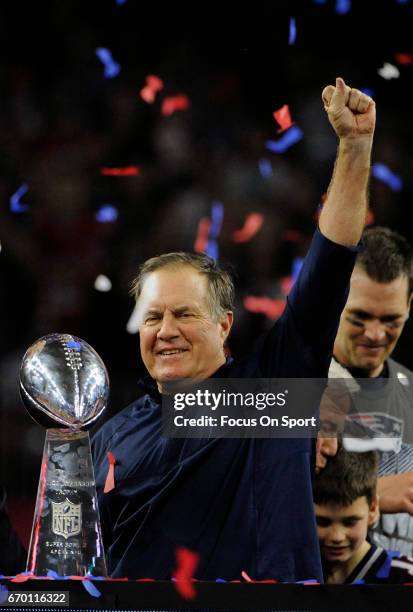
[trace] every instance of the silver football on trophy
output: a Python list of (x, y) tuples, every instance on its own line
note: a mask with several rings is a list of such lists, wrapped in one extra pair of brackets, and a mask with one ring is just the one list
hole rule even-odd
[(50, 334), (39, 339), (29, 347), (22, 360), (20, 371), (20, 392), (23, 402), (33, 419), (47, 428), (69, 428), (73, 430), (85, 430), (91, 427), (105, 410), (109, 392), (109, 383), (107, 371), (102, 360), (93, 348), (83, 340), (69, 334)]

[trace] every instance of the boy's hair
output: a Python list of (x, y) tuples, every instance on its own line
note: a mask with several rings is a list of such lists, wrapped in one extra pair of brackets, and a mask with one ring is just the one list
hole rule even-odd
[(393, 281), (401, 275), (406, 275), (409, 283), (408, 298), (413, 290), (413, 251), (407, 240), (401, 235), (395, 231), (385, 227), (376, 226), (365, 230), (362, 237), (362, 242), (363, 246), (358, 255), (356, 261), (356, 265), (360, 266), (372, 280), (381, 283), (389, 283)]
[(315, 477), (313, 487), (314, 503), (321, 505), (332, 503), (346, 506), (350, 505), (358, 498), (365, 496), (370, 506), (376, 491), (378, 464), (377, 452), (371, 451), (362, 453), (348, 452), (342, 447), (335, 456), (328, 459), (326, 467)]

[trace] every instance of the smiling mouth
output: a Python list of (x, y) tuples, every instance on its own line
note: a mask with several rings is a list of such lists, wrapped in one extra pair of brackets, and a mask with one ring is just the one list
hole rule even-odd
[(162, 357), (174, 356), (180, 354), (181, 354), (187, 351), (187, 349), (167, 349), (159, 351), (158, 352), (157, 354)]
[(348, 547), (347, 546), (343, 546), (341, 547), (325, 547), (326, 551), (331, 555), (337, 555), (341, 554), (346, 551)]

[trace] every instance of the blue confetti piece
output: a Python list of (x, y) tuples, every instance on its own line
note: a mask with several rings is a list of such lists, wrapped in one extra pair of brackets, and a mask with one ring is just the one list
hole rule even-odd
[(335, 11), (338, 14), (343, 15), (348, 13), (351, 9), (351, 0), (336, 0)]
[(296, 40), (296, 25), (295, 18), (291, 16), (290, 20), (289, 29), (289, 35), (288, 44), (293, 46)]
[(363, 579), (356, 581), (355, 581), (350, 584), (354, 585), (363, 585), (365, 584), (365, 580), (361, 580)]
[(1, 584), (0, 587), (0, 602), (1, 604), (6, 602), (8, 598), (8, 595), (9, 591), (6, 585)]
[(294, 282), (297, 278), (301, 270), (304, 260), (302, 257), (295, 257), (293, 260), (292, 264), (292, 268), (291, 275)]
[(393, 173), (385, 164), (379, 163), (374, 163), (372, 167), (372, 176), (380, 180), (388, 185), (393, 191), (400, 192), (403, 187), (403, 182), (400, 176)]
[(270, 140), (266, 142), (266, 148), (271, 151), (277, 153), (283, 153), (289, 148), (303, 138), (303, 133), (301, 129), (297, 126), (293, 126), (284, 133), (278, 141), (274, 141)]
[(116, 4), (119, 6), (123, 5), (125, 4), (127, 0), (116, 0)]
[(101, 596), (101, 593), (93, 583), (89, 580), (83, 580), (82, 583), (86, 591), (92, 596), (97, 598)]
[(212, 203), (211, 218), (211, 224), (209, 232), (210, 238), (214, 239), (218, 238), (222, 227), (223, 218), (224, 214), (224, 208), (221, 202), (216, 201)]
[(220, 583), (224, 583), (228, 582), (224, 579), (218, 578), (215, 580), (215, 582)]
[(67, 346), (68, 348), (72, 348), (79, 352), (81, 351), (81, 344), (73, 340), (74, 341), (71, 341), (67, 342)]
[(19, 213), (24, 212), (28, 209), (28, 205), (22, 204), (19, 200), (28, 192), (28, 188), (27, 184), (22, 184), (18, 189), (10, 198), (10, 208), (11, 212), (15, 213)]
[(326, 0), (313, 0), (313, 2), (319, 5), (324, 5), (326, 4)]
[(215, 239), (209, 239), (208, 242), (207, 246), (206, 253), (215, 260), (217, 261), (219, 257), (219, 250), (217, 242)]
[(361, 91), (365, 94), (373, 98), (375, 97), (374, 91), (372, 89), (365, 87), (367, 88), (361, 88)]
[(268, 178), (273, 175), (273, 171), (271, 161), (265, 158), (263, 158), (259, 160), (258, 164), (260, 173), (263, 178)]
[(117, 209), (113, 206), (109, 204), (105, 204), (96, 212), (95, 216), (96, 220), (101, 223), (109, 223), (117, 220), (119, 214)]
[(411, 0), (395, 0), (400, 4), (406, 4)]
[(114, 61), (110, 50), (106, 48), (98, 47), (95, 52), (98, 58), (100, 59), (104, 66), (104, 74), (105, 78), (112, 78), (116, 77), (119, 73), (121, 68), (119, 64)]

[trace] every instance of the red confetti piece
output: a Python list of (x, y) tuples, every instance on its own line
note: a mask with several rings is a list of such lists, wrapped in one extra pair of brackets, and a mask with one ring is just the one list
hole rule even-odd
[(163, 89), (164, 85), (163, 81), (158, 77), (154, 75), (148, 75), (146, 78), (146, 85), (140, 91), (140, 95), (143, 100), (149, 104), (152, 104), (155, 100), (157, 92)]
[(375, 220), (375, 216), (372, 210), (370, 208), (367, 213), (367, 217), (366, 219), (365, 226), (368, 226), (374, 224)]
[(176, 553), (177, 567), (174, 576), (176, 581), (175, 583), (175, 587), (178, 592), (184, 599), (191, 600), (195, 599), (196, 595), (196, 591), (193, 582), (193, 576), (199, 561), (199, 555), (196, 553), (185, 548), (177, 548)]
[(294, 283), (294, 280), (292, 276), (290, 276), (282, 278), (281, 283), (281, 290), (284, 296), (288, 295)]
[(255, 313), (265, 314), (269, 319), (273, 320), (277, 320), (280, 316), (284, 310), (286, 302), (284, 299), (273, 299), (266, 297), (248, 296), (243, 299), (244, 308), (249, 311)]
[(409, 65), (413, 63), (413, 54), (407, 53), (395, 53), (394, 56), (397, 62), (402, 65)]
[(111, 491), (115, 488), (114, 469), (116, 463), (116, 459), (113, 453), (109, 451), (107, 454), (109, 465), (104, 487), (104, 493), (107, 493)]
[(176, 95), (178, 96), (167, 97), (162, 101), (161, 112), (163, 116), (169, 116), (179, 110), (185, 110), (189, 108), (190, 104), (189, 98), (185, 95)]
[(242, 578), (248, 582), (253, 582), (253, 581), (250, 577), (245, 570), (242, 570), (241, 574)]
[(194, 251), (197, 253), (204, 253), (207, 249), (209, 232), (211, 224), (211, 220), (205, 216), (199, 221), (197, 235), (194, 245)]
[(280, 126), (276, 133), (281, 133), (285, 131), (291, 127), (295, 122), (292, 121), (290, 112), (289, 108), (287, 104), (286, 104), (272, 114), (274, 118)]
[(240, 243), (249, 241), (260, 229), (263, 225), (264, 219), (263, 215), (260, 213), (250, 213), (247, 217), (244, 226), (239, 230), (234, 231), (232, 235), (234, 242)]
[(18, 574), (13, 578), (12, 577), (11, 582), (20, 583), (26, 582), (28, 580), (32, 577), (31, 575), (23, 574)]
[(109, 168), (107, 167), (101, 168), (101, 174), (107, 176), (137, 176), (140, 172), (139, 168), (135, 166), (129, 166), (122, 168)]

